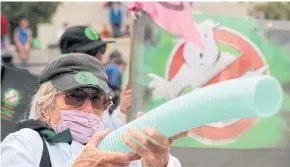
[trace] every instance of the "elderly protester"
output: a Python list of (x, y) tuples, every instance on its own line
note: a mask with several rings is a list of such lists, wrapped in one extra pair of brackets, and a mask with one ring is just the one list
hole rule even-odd
[[(30, 114), (32, 119), (22, 121), (17, 124), (18, 131), (10, 134), (5, 138), (1, 144), (2, 166), (9, 167), (23, 166), (28, 167), (62, 167), (66, 166), (81, 167), (124, 167), (128, 166), (135, 167), (180, 167), (181, 165), (177, 159), (169, 154), (170, 147), (175, 138), (168, 139), (152, 128), (145, 126), (142, 132), (154, 139), (157, 143), (153, 143), (134, 128), (128, 128), (128, 134), (122, 136), (123, 141), (134, 151), (131, 153), (124, 153), (104, 151), (97, 149), (98, 142), (110, 132), (103, 122), (102, 117), (103, 113), (109, 108), (112, 103), (109, 94), (108, 79), (103, 66), (98, 60), (88, 55), (77, 53), (71, 54), (63, 55), (48, 64), (39, 76), (39, 86), (35, 95), (32, 100)], [(132, 137), (144, 145), (144, 148), (130, 139)]]

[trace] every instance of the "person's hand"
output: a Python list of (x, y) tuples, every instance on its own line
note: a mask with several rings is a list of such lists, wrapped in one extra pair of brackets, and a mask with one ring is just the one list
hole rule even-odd
[[(128, 128), (129, 136), (124, 134), (122, 136), (123, 141), (137, 153), (142, 157), (142, 166), (145, 167), (166, 167), (168, 163), (169, 157), (169, 152), (171, 148), (173, 141), (178, 139), (187, 135), (188, 132), (184, 132), (174, 136), (168, 139), (153, 128), (149, 127), (145, 127), (143, 130), (143, 133), (155, 140), (157, 143), (155, 144), (146, 137), (133, 128)], [(130, 139), (129, 135), (139, 141), (144, 147), (141, 146), (135, 142)], [(140, 117), (144, 114), (140, 112), (139, 111), (137, 117)]]
[(101, 140), (103, 138), (109, 133), (109, 129), (106, 130), (101, 132), (96, 132), (90, 141), (85, 147), (81, 153), (74, 162), (73, 167), (127, 167), (130, 162), (141, 158), (138, 154), (134, 153), (123, 153), (104, 151), (98, 150), (96, 146)]
[(130, 112), (131, 106), (132, 90), (130, 89), (126, 89), (121, 92), (120, 101), (120, 111), (125, 114), (128, 114)]

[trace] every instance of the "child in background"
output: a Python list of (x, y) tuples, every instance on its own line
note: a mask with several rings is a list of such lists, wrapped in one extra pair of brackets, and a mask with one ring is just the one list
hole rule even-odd
[(116, 38), (120, 37), (121, 33), (120, 30), (121, 32), (122, 18), (122, 11), (120, 6), (120, 2), (112, 2), (112, 7), (110, 9), (110, 22), (112, 27), (113, 37)]
[(31, 47), (32, 33), (31, 29), (29, 27), (29, 22), (27, 18), (23, 17), (21, 17), (19, 21), (19, 26), (15, 29), (14, 34), (14, 40), (17, 50), (18, 53), (20, 57), (22, 65), (24, 66), (28, 65), (26, 64), (29, 58), (29, 55)]

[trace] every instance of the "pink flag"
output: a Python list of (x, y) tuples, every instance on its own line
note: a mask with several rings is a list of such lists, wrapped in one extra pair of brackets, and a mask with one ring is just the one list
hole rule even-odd
[(195, 44), (201, 48), (203, 50), (204, 50), (204, 46), (199, 33), (195, 25), (195, 23), (192, 17), (192, 10), (189, 2), (129, 2), (128, 5), (129, 10), (134, 10), (137, 8), (141, 9), (147, 13), (153, 20), (156, 24), (162, 28)]

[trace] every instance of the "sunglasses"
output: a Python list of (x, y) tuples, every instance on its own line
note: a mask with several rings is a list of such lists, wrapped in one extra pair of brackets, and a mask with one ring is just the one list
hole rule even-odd
[(95, 89), (88, 88), (90, 89), (83, 88), (81, 89), (80, 88), (76, 89), (67, 91), (64, 92), (65, 96), (65, 103), (70, 106), (75, 107), (81, 107), (89, 97), (92, 107), (95, 109), (100, 110), (107, 109), (112, 103), (111, 97), (99, 90)]

